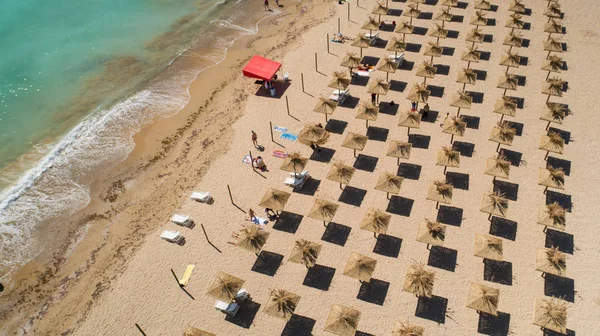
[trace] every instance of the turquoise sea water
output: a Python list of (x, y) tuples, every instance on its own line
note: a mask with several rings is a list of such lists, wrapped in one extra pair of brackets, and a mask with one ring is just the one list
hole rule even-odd
[(189, 84), (204, 69), (222, 61), (233, 42), (242, 36), (256, 33), (261, 19), (278, 13), (261, 11), (259, 1), (231, 0), (24, 0), (0, 2), (0, 280), (10, 275), (15, 269), (44, 249), (44, 241), (35, 236), (40, 226), (60, 216), (67, 216), (79, 210), (89, 202), (88, 188), (98, 170), (107, 169), (125, 158), (133, 148), (132, 136), (144, 126), (156, 119), (174, 114), (189, 101)]

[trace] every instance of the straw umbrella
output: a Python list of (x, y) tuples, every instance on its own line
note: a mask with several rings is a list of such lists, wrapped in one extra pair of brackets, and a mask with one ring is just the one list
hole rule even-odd
[(469, 31), (466, 38), (466, 41), (470, 42), (474, 45), (476, 43), (481, 43), (485, 40), (485, 36), (482, 32), (482, 30), (478, 27), (476, 27)]
[(396, 60), (398, 56), (398, 52), (404, 52), (406, 48), (407, 44), (402, 40), (395, 36), (392, 36), (388, 42), (386, 49), (387, 51), (391, 51), (395, 52), (394, 57)]
[(427, 103), (429, 97), (432, 91), (428, 90), (427, 91), (427, 86), (425, 84), (421, 84), (415, 83), (411, 89), (407, 97), (408, 100), (414, 101), (422, 103)]
[(500, 291), (494, 288), (480, 284), (475, 283), (471, 283), (469, 296), (467, 302), (467, 307), (474, 309), (479, 313), (485, 313), (497, 316), (497, 311)]
[(361, 282), (369, 282), (375, 269), (377, 262), (378, 261), (374, 259), (354, 252), (352, 252), (348, 260), (344, 270), (343, 274), (359, 280)]
[(304, 239), (300, 239), (295, 241), (294, 247), (290, 255), (289, 260), (291, 262), (305, 265), (308, 269), (314, 266), (322, 248), (322, 244), (315, 243)]
[(350, 181), (353, 175), (356, 170), (356, 168), (346, 165), (340, 162), (335, 162), (332, 166), (326, 178), (329, 180), (340, 183), (340, 189), (342, 189), (342, 183), (347, 185)]
[(509, 16), (509, 18), (504, 26), (513, 30), (516, 29), (523, 29), (525, 26), (525, 21), (522, 20), (522, 15), (515, 13), (514, 13)]
[(317, 102), (316, 107), (312, 110), (315, 112), (324, 114), (326, 123), (328, 119), (327, 115), (329, 114), (333, 114), (333, 113), (338, 105), (338, 102), (330, 99), (328, 98), (320, 97)]
[(309, 160), (309, 159), (304, 157), (298, 152), (293, 152), (288, 154), (281, 165), (280, 169), (289, 172), (293, 172), (296, 177), (298, 171), (302, 171), (305, 167)]
[(556, 202), (540, 207), (537, 223), (545, 226), (544, 231), (545, 232), (548, 226), (558, 230), (564, 231), (566, 226), (566, 209), (562, 207), (559, 203)]
[(415, 27), (412, 24), (412, 18), (410, 23), (403, 21), (399, 23), (395, 30), (396, 33), (400, 33), (403, 34), (402, 42), (406, 41), (405, 40), (405, 35), (408, 34), (412, 34), (414, 30)]
[(470, 23), (471, 25), (480, 26), (486, 26), (488, 22), (487, 18), (484, 16), (488, 13), (480, 10), (477, 10)]
[(491, 4), (489, 1), (485, 0), (480, 0), (475, 2), (475, 9), (482, 10), (491, 10)]
[(433, 58), (436, 57), (440, 57), (443, 55), (444, 47), (440, 46), (437, 42), (428, 41), (428, 45), (425, 47), (424, 54), (426, 56), (430, 56), (431, 58), (430, 62), (433, 62)]
[(358, 119), (365, 120), (366, 124), (366, 128), (368, 129), (369, 125), (369, 120), (375, 121), (377, 119), (379, 111), (379, 108), (369, 102), (362, 102), (359, 106), (358, 111), (356, 117)]
[(332, 221), (339, 207), (339, 205), (335, 203), (322, 199), (316, 199), (308, 215), (308, 217), (322, 221), (323, 221), (325, 227), (327, 227), (327, 223)]
[(446, 226), (437, 222), (430, 221), (426, 219), (419, 224), (419, 228), (416, 240), (427, 244), (427, 249), (429, 249), (430, 245), (439, 246), (443, 246), (445, 240), (446, 234)]
[(470, 109), (472, 104), (473, 98), (471, 95), (464, 91), (456, 91), (456, 93), (450, 105), (450, 106), (457, 107), (458, 109), (457, 115), (460, 115), (460, 110), (461, 108)]
[(467, 46), (467, 50), (462, 53), (461, 59), (468, 62), (468, 64), (467, 68), (470, 68), (470, 63), (473, 62), (478, 63), (481, 57), (481, 53), (478, 51), (478, 47), (474, 42), (471, 46)]
[(550, 38), (550, 36), (554, 33), (555, 34), (564, 34), (563, 30), (563, 26), (561, 22), (555, 19), (551, 19), (546, 23), (544, 27), (544, 32), (548, 33)]
[(353, 41), (351, 45), (360, 48), (360, 56), (362, 59), (363, 48), (367, 48), (371, 45), (372, 39), (366, 37), (363, 33), (359, 33), (355, 39)]
[(517, 102), (516, 100), (508, 96), (503, 96), (498, 99), (494, 106), (493, 112), (496, 113), (501, 114), (501, 118), (500, 121), (502, 121), (505, 115), (512, 116), (512, 117), (516, 116)]
[(354, 153), (354, 157), (357, 157), (356, 150), (362, 151), (363, 150), (368, 140), (368, 137), (360, 134), (349, 132), (342, 144), (342, 147), (353, 149)]
[(369, 81), (369, 82), (367, 86), (367, 92), (372, 94), (376, 94), (377, 96), (377, 102), (379, 102), (379, 96), (382, 95), (386, 95), (390, 88), (390, 83), (385, 80), (382, 78), (374, 78)]
[(441, 148), (443, 149), (438, 150), (437, 153), (436, 165), (440, 166), (444, 166), (444, 175), (448, 167), (460, 167), (460, 152), (455, 150), (450, 146), (445, 146)]
[(539, 149), (547, 151), (545, 158), (546, 160), (550, 152), (559, 154), (563, 154), (564, 146), (565, 142), (561, 135), (555, 132), (548, 132), (548, 134), (541, 137)]
[(448, 11), (450, 11), (449, 7), (446, 9), (442, 9), (441, 13), (436, 17), (435, 16), (435, 20), (440, 21), (442, 21), (442, 29), (444, 26), (445, 22), (449, 22), (453, 19), (453, 15)]
[(423, 83), (425, 84), (427, 78), (434, 78), (437, 71), (437, 68), (433, 66), (433, 64), (429, 62), (423, 61), (420, 66), (416, 69), (416, 76), (423, 77), (424, 79)]
[(510, 126), (508, 122), (504, 121), (500, 121), (492, 130), (489, 140), (490, 141), (498, 143), (496, 151), (500, 150), (499, 149), (501, 144), (508, 145), (506, 146), (511, 146), (513, 141), (516, 134), (516, 129)]
[(241, 279), (221, 271), (220, 271), (214, 281), (208, 289), (207, 294), (219, 300), (226, 302), (230, 302), (234, 299), (238, 292), (241, 288), (245, 281)]
[(408, 323), (403, 323), (396, 321), (395, 324), (394, 328), (392, 332), (392, 336), (422, 336), (424, 331), (424, 328), (420, 326), (414, 325)]
[(352, 69), (360, 66), (361, 57), (356, 56), (356, 54), (351, 52), (348, 52), (344, 57), (341, 62), (340, 65), (341, 66), (349, 68), (350, 75), (352, 75)]
[(257, 225), (253, 224), (249, 224), (244, 226), (240, 231), (239, 238), (235, 245), (247, 251), (255, 253), (257, 257), (265, 244), (270, 234), (270, 233), (263, 230)]
[(361, 313), (357, 310), (340, 305), (334, 304), (331, 309), (327, 320), (325, 323), (325, 331), (333, 333), (340, 336), (354, 336), (356, 332), (360, 318)]
[(503, 45), (510, 46), (509, 50), (512, 50), (513, 47), (521, 47), (523, 42), (523, 39), (521, 34), (516, 31), (512, 31), (504, 38)]
[(510, 66), (511, 67), (518, 68), (520, 64), (521, 60), (521, 58), (518, 54), (517, 52), (513, 52), (509, 49), (501, 58), (500, 65), (506, 66), (507, 68), (505, 73), (507, 74)]
[(406, 9), (405, 10), (402, 15), (408, 17), (410, 17), (410, 21), (409, 24), (412, 25), (412, 22), (413, 18), (416, 18), (420, 16), (421, 12), (418, 8), (418, 1), (416, 7), (415, 4), (411, 3), (408, 4)]
[(420, 128), (421, 120), (422, 115), (417, 112), (409, 111), (407, 111), (400, 114), (400, 120), (398, 125), (400, 126), (407, 127), (407, 135), (410, 135), (410, 129), (412, 128), (416, 128), (416, 129)]
[(439, 42), (439, 39), (442, 38), (447, 38), (449, 32), (447, 29), (443, 28), (443, 26), (436, 23), (435, 24), (435, 29), (430, 32), (429, 35), (429, 36), (438, 38), (437, 39), (436, 42)]
[(387, 57), (386, 58), (382, 58), (379, 62), (377, 66), (377, 70), (381, 71), (386, 72), (386, 81), (390, 80), (389, 79), (389, 74), (391, 73), (395, 73), (399, 65), (399, 63), (395, 61), (395, 58)]
[(558, 124), (562, 124), (567, 112), (567, 108), (565, 105), (557, 103), (547, 103), (546, 110), (542, 114), (540, 118), (542, 120), (548, 121), (546, 129), (547, 131), (551, 122), (557, 123)]
[(546, 82), (542, 93), (548, 95), (548, 97), (546, 101), (546, 104), (549, 100), (551, 96), (555, 96), (562, 97), (562, 89), (564, 85), (564, 81), (558, 77), (553, 77), (549, 79)]
[(377, 190), (383, 191), (387, 193), (386, 197), (390, 200), (390, 194), (398, 195), (404, 178), (388, 172), (382, 172), (374, 188)]
[(274, 289), (270, 291), (270, 295), (264, 307), (263, 311), (268, 314), (285, 320), (289, 320), (293, 314), (301, 297), (291, 292), (279, 289)]
[(374, 18), (370, 16), (369, 16), (361, 28), (364, 29), (369, 30), (370, 34), (371, 37), (372, 35), (372, 31), (374, 30), (378, 30), (379, 28), (379, 22)]
[(541, 70), (549, 71), (548, 72), (546, 79), (548, 79), (550, 75), (551, 72), (555, 72), (558, 73), (562, 72), (562, 69), (564, 65), (564, 62), (561, 57), (560, 57), (556, 55), (552, 55), (547, 58), (547, 59), (543, 61)]
[(497, 88), (504, 89), (503, 95), (506, 95), (507, 90), (516, 90), (518, 86), (518, 77), (515, 75), (506, 73), (505, 76), (500, 77), (498, 80)]
[(450, 184), (443, 180), (438, 180), (432, 181), (429, 185), (427, 194), (426, 199), (431, 200), (436, 202), (436, 209), (440, 208), (439, 207), (439, 203), (450, 204), (452, 200), (453, 191), (454, 187)]
[(387, 7), (385, 3), (381, 2), (377, 2), (371, 13), (371, 14), (378, 15), (378, 21), (381, 21), (381, 15), (387, 15), (388, 13), (389, 8)]
[(475, 236), (474, 252), (474, 256), (480, 257), (486, 259), (501, 261), (503, 260), (503, 247), (502, 240), (493, 236), (477, 234)]
[(490, 158), (486, 160), (486, 162), (484, 174), (489, 175), (494, 177), (494, 182), (496, 179), (496, 177), (504, 178), (508, 179), (510, 172), (510, 162), (503, 156), (499, 156), (496, 158)]
[(412, 147), (412, 143), (396, 140), (392, 140), (389, 145), (388, 150), (386, 154), (388, 156), (397, 158), (397, 165), (400, 165), (400, 159), (409, 159)]
[(560, 4), (557, 2), (553, 2), (555, 3), (549, 3), (548, 7), (545, 9), (544, 14), (546, 16), (550, 19), (551, 18), (561, 18), (562, 16), (562, 12), (560, 8)]
[(216, 334), (202, 330), (198, 329), (188, 325), (184, 331), (184, 332), (183, 336), (216, 336)]
[(548, 168), (540, 168), (538, 178), (538, 185), (545, 186), (544, 193), (546, 193), (547, 189), (550, 187), (562, 190), (564, 190), (565, 177), (565, 173), (563, 168), (546, 167)]
[(455, 135), (459, 136), (463, 136), (466, 129), (466, 122), (463, 121), (461, 117), (452, 116), (446, 120), (442, 128), (442, 132), (447, 134), (451, 134), (450, 144), (452, 144)]
[(435, 278), (435, 272), (430, 271), (426, 270), (423, 264), (419, 263), (413, 263), (408, 269), (403, 289), (405, 291), (414, 294), (418, 297), (425, 297), (430, 298), (432, 295)]
[(484, 212), (489, 214), (488, 220), (491, 220), (492, 216), (496, 216), (506, 218), (507, 213), (508, 209), (508, 200), (503, 193), (499, 192), (490, 192), (485, 194), (482, 200), (480, 211)]
[(384, 234), (386, 233), (392, 216), (379, 209), (374, 208), (370, 208), (366, 213), (360, 226), (361, 229), (369, 231), (374, 233), (374, 236), (376, 239), (378, 234)]
[(563, 334), (567, 334), (567, 305), (566, 301), (555, 299), (543, 299), (535, 298), (534, 317), (534, 324), (539, 326), (543, 329), (551, 330)]
[(549, 57), (551, 52), (562, 53), (563, 51), (563, 46), (561, 42), (557, 39), (553, 37), (549, 37), (547, 41), (543, 41), (544, 50), (549, 52), (548, 53), (546, 58), (548, 58)]
[(524, 4), (523, 5), (522, 0), (513, 0), (509, 6), (509, 9), (507, 10), (517, 13), (524, 13), (526, 12), (526, 8)]
[(459, 83), (463, 83), (463, 92), (467, 84), (471, 84), (472, 85), (476, 84), (477, 78), (477, 72), (473, 69), (468, 68), (463, 68), (458, 74), (457, 76), (457, 80), (455, 80)]
[(298, 141), (303, 144), (310, 146), (312, 149), (316, 145), (320, 145), (324, 144), (328, 140), (330, 133), (323, 128), (320, 124), (308, 123), (303, 128), (300, 132), (298, 137)]
[(556, 246), (551, 248), (543, 248), (537, 250), (536, 259), (536, 265), (535, 270), (543, 272), (542, 277), (547, 273), (563, 277), (566, 275), (566, 255), (560, 251)]
[(277, 212), (283, 211), (283, 209), (288, 200), (291, 195), (290, 193), (270, 188), (265, 194), (258, 205), (265, 208), (269, 208)]
[(416, 4), (416, 8), (418, 9), (419, 4), (424, 4), (428, 1), (426, 0), (410, 0), (411, 4)]
[(457, 7), (459, 2), (458, 0), (444, 0), (441, 4), (441, 6), (447, 6), (447, 9), (449, 12), (450, 8), (451, 7)]
[(333, 77), (331, 81), (329, 82), (328, 87), (331, 88), (341, 90), (345, 90), (349, 85), (351, 81), (351, 79), (347, 77), (344, 71), (334, 71), (332, 75)]

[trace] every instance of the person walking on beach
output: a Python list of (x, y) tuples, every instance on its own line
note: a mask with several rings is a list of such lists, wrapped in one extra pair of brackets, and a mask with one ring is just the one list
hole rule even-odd
[(411, 104), (411, 111), (414, 112), (417, 110), (417, 103), (416, 101), (412, 101)]
[(430, 108), (428, 104), (429, 103), (426, 103), (422, 110), (423, 111), (422, 115), (423, 116), (421, 117), (426, 119), (428, 116), (428, 115)]
[(268, 0), (264, 0), (264, 4), (265, 10), (270, 10), (269, 5), (269, 4)]
[(250, 208), (248, 212), (248, 214), (250, 218), (249, 220), (252, 221), (254, 221), (256, 217), (255, 212), (253, 211), (254, 210)]
[(372, 105), (375, 105), (376, 103), (376, 98), (378, 96), (374, 93), (371, 94), (371, 99)]
[(251, 134), (252, 134), (251, 137), (254, 147), (257, 148), (259, 147), (257, 140), (257, 135), (252, 129)]

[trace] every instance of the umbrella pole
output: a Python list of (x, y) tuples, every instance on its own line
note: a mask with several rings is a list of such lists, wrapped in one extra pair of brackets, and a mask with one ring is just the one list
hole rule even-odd
[(468, 61), (468, 64), (467, 69), (471, 68), (470, 67), (470, 63), (472, 62)]
[(374, 236), (377, 240), (378, 237), (376, 232), (374, 232)]
[(357, 158), (356, 149), (354, 149), (354, 157)]
[(389, 201), (391, 199), (390, 196), (389, 192), (386, 193), (386, 197)]
[(504, 117), (504, 114), (502, 114), (501, 117), (500, 122), (502, 122)]
[(255, 171), (253, 158), (252, 155), (251, 151), (249, 151), (250, 161), (251, 161), (250, 163), (252, 170), (254, 170)]
[(368, 120), (366, 120), (366, 127), (368, 130), (369, 127)]
[(547, 131), (551, 123), (549, 120), (548, 123), (546, 127), (546, 129)]
[(460, 109), (462, 108), (458, 107), (457, 116), (457, 117), (460, 116)]
[(323, 221), (324, 226), (327, 228), (328, 227), (326, 221)]
[(343, 190), (342, 185), (342, 183), (340, 183), (340, 189)]
[(546, 101), (546, 105), (548, 103), (550, 98), (550, 94), (549, 94)]
[(548, 51), (548, 53), (546, 57), (547, 60), (550, 55), (551, 51)]
[(499, 152), (500, 146), (502, 144), (498, 143), (497, 147), (496, 152)]
[(546, 78), (547, 81), (551, 72), (549, 70)]
[(444, 169), (443, 174), (446, 175), (447, 167), (448, 166), (444, 166)]
[(326, 113), (325, 112), (325, 116), (326, 124), (328, 122), (328, 118)]
[(543, 194), (546, 194), (548, 189), (548, 186), (546, 186), (543, 192)]
[(504, 96), (506, 96), (507, 89), (505, 89), (503, 95)]
[(544, 160), (548, 160), (547, 159), (549, 155), (549, 151), (547, 151), (546, 156), (545, 154)]
[(436, 209), (439, 209), (439, 201), (437, 201), (436, 204)]
[(543, 233), (546, 233), (547, 231), (547, 226), (544, 226)]
[(463, 86), (462, 91), (464, 92), (466, 87), (466, 83), (463, 83)]
[(433, 61), (433, 58), (435, 57), (431, 56), (430, 63), (434, 62)]
[(400, 159), (398, 156), (397, 160), (397, 164), (399, 167), (400, 163)]
[(429, 244), (427, 244), (426, 249), (429, 250), (431, 249), (431, 245)]
[(407, 133), (408, 137), (410, 134), (410, 127), (408, 127), (407, 130), (408, 130)]
[(492, 217), (492, 216), (491, 212), (488, 217), (488, 221), (491, 221)]
[(453, 143), (454, 134), (451, 135), (450, 144), (454, 144)]

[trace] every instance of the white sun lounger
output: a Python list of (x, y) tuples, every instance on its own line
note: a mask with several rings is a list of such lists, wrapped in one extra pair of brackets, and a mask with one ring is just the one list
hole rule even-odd
[(239, 302), (242, 302), (249, 298), (250, 296), (249, 292), (247, 291), (248, 290), (243, 288), (239, 290), (236, 295), (235, 300)]
[(402, 53), (395, 56), (394, 54), (390, 55), (389, 54), (389, 58), (391, 58), (395, 60), (395, 61), (399, 63), (399, 67), (400, 66), (402, 65), (405, 58), (404, 57), (404, 53)]
[(171, 222), (181, 226), (190, 227), (193, 222), (189, 217), (190, 216), (186, 216), (178, 214), (174, 214), (171, 218)]
[(215, 306), (214, 304), (215, 309), (216, 309), (228, 315), (233, 316), (238, 312), (239, 308), (239, 304), (234, 302), (232, 303), (228, 303), (221, 301), (216, 301)]
[(367, 38), (373, 39), (377, 39), (379, 35), (379, 32), (376, 32), (372, 33), (366, 33), (363, 35)]
[(213, 199), (210, 193), (208, 192), (193, 192), (191, 195), (191, 199), (199, 202), (206, 203), (210, 203)]
[(284, 180), (284, 184), (287, 186), (300, 189), (304, 184), (310, 177), (309, 171), (304, 171), (296, 175), (294, 173), (290, 173), (290, 177), (289, 177)]
[(355, 75), (363, 77), (370, 77), (370, 71), (366, 71), (358, 70), (354, 72)]
[(184, 240), (184, 238), (180, 233), (176, 231), (164, 230), (159, 237), (167, 241), (172, 243), (179, 244)]
[(349, 89), (342, 90), (338, 90), (336, 89), (329, 97), (330, 100), (336, 101), (340, 104), (342, 104), (349, 95)]

